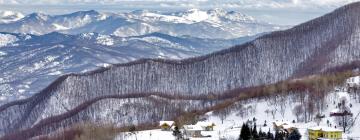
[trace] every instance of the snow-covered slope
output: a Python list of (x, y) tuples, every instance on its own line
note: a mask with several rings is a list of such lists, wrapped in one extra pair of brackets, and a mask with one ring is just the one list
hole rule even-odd
[(81, 11), (64, 15), (48, 15), (40, 13), (34, 13), (14, 22), (6, 23), (0, 23), (0, 31), (4, 32), (21, 33), (27, 33), (39, 35), (46, 34), (55, 31), (65, 33), (76, 34), (94, 32), (106, 35), (114, 35), (122, 37), (145, 35), (151, 33), (158, 32), (175, 36), (190, 36), (204, 38), (235, 38), (252, 35), (264, 32), (268, 32), (285, 28), (285, 27), (275, 25), (263, 22), (253, 19), (253, 18), (234, 11), (226, 11), (219, 9), (215, 9), (206, 11), (202, 11), (197, 9), (193, 9), (185, 12), (175, 12), (171, 13), (154, 11), (135, 11), (127, 13), (100, 13), (96, 11)]
[[(325, 128), (329, 127), (333, 129), (342, 130), (341, 126), (339, 124), (339, 117), (331, 117), (330, 113), (334, 110), (338, 109), (338, 103), (341, 103), (344, 98), (346, 99), (346, 105), (350, 106), (349, 111), (353, 113), (352, 120), (346, 133), (343, 134), (343, 139), (358, 139), (360, 136), (360, 116), (359, 118), (360, 111), (359, 92), (348, 92), (337, 89), (346, 89), (346, 84), (342, 86), (334, 88), (324, 95), (326, 96), (320, 101), (315, 102), (316, 101), (310, 99), (312, 93), (293, 93), (277, 96), (272, 96), (261, 99), (250, 99), (241, 101), (225, 109), (227, 111), (221, 111), (215, 112), (211, 111), (200, 117), (202, 121), (213, 123), (216, 125), (213, 131), (202, 131), (202, 136), (211, 135), (211, 137), (205, 138), (201, 138), (201, 140), (218, 140), (222, 139), (231, 140), (238, 140), (240, 133), (240, 129), (243, 123), (252, 122), (254, 118), (256, 119), (257, 131), (267, 132), (269, 131), (275, 135), (275, 131), (273, 127), (273, 122), (282, 123), (286, 123), (299, 129), (302, 136), (301, 140), (308, 140), (309, 138), (307, 129), (309, 128), (320, 127)], [(118, 140), (157, 140), (165, 137), (170, 140), (176, 138), (172, 135), (172, 131), (162, 131), (159, 129), (153, 129), (155, 130), (140, 131), (133, 133), (124, 133), (118, 136)], [(325, 116), (318, 122), (313, 118), (307, 118), (310, 120), (304, 121), (304, 112), (296, 114), (296, 109), (300, 106), (302, 111), (309, 110), (302, 102), (304, 101), (310, 103), (314, 102), (314, 112), (321, 112), (321, 115)], [(323, 108), (319, 111), (315, 105), (318, 102), (323, 105)], [(359, 81), (356, 85), (360, 85)], [(305, 98), (305, 100), (301, 100), (301, 98)], [(191, 139), (195, 140), (196, 138)]]
[(10, 34), (6, 34), (0, 33), (0, 47), (6, 46), (9, 45), (13, 45), (11, 44), (15, 42), (19, 39), (15, 36)]
[(62, 75), (70, 73), (79, 73), (84, 72), (108, 65), (132, 61), (141, 58), (159, 58), (178, 59), (191, 57), (205, 54), (222, 49), (254, 39), (254, 37), (247, 37), (229, 40), (217, 39), (204, 39), (188, 37), (175, 37), (159, 33), (155, 33), (142, 36), (126, 37), (119, 37), (106, 35), (102, 35), (94, 33), (86, 33), (78, 35), (68, 35), (57, 33), (52, 33), (40, 36), (21, 34), (0, 33), (0, 40), (0, 104), (4, 103), (10, 100), (22, 98), (25, 96), (30, 96), (44, 88), (56, 78)]

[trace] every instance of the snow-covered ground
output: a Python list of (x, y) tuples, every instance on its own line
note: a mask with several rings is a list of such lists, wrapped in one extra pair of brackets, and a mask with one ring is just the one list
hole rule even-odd
[[(214, 131), (202, 131), (202, 136), (211, 135), (211, 137), (205, 138), (193, 138), (193, 140), (197, 139), (206, 140), (217, 140), (221, 139), (234, 140), (238, 138), (240, 133), (240, 129), (243, 123), (249, 120), (252, 121), (255, 116), (256, 120), (258, 132), (260, 128), (264, 132), (268, 132), (269, 130), (274, 133), (273, 126), (273, 122), (288, 122), (297, 127), (302, 136), (302, 140), (308, 140), (307, 128), (316, 127), (318, 126), (314, 119), (306, 123), (302, 122), (296, 123), (292, 123), (292, 121), (297, 119), (293, 112), (294, 107), (298, 105), (296, 98), (294, 102), (295, 95), (288, 95), (282, 101), (280, 96), (273, 99), (266, 98), (264, 99), (253, 99), (246, 101), (238, 102), (240, 108), (232, 109), (230, 113), (221, 117), (212, 112), (209, 112), (202, 117), (207, 119), (205, 121), (216, 123), (215, 124)], [(360, 120), (358, 116), (360, 113), (360, 102), (354, 98), (353, 94), (348, 94), (347, 92), (337, 91), (335, 89), (325, 96), (325, 106), (322, 114), (326, 116), (321, 121), (319, 125), (327, 128), (327, 120), (333, 127), (338, 124), (334, 117), (330, 117), (330, 112), (336, 109), (336, 105), (343, 99), (349, 100), (348, 105), (353, 105), (350, 109), (353, 114), (353, 118), (356, 124), (347, 133), (343, 134), (343, 139), (360, 139)], [(133, 140), (160, 140), (164, 139), (168, 140), (175, 139), (171, 131), (161, 131), (159, 128), (154, 130), (140, 131), (133, 134), (127, 133), (118, 137), (118, 139)], [(281, 109), (281, 104), (285, 105), (285, 108)], [(342, 130), (342, 127), (337, 126), (338, 129)], [(271, 111), (275, 111), (274, 115), (272, 115)], [(264, 126), (266, 120), (266, 126)]]

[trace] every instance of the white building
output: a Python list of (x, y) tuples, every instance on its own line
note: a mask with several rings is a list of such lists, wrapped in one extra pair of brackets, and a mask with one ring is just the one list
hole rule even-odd
[(360, 87), (360, 76), (354, 76), (356, 77), (352, 77), (346, 80), (346, 82), (348, 87)]
[(201, 121), (199, 122), (197, 122), (196, 125), (201, 126), (203, 131), (213, 131), (213, 126), (214, 128), (215, 124), (211, 122), (207, 122)]
[(197, 125), (185, 125), (183, 126), (184, 130), (184, 134), (185, 138), (196, 137), (202, 137), (201, 132), (203, 129), (201, 126)]

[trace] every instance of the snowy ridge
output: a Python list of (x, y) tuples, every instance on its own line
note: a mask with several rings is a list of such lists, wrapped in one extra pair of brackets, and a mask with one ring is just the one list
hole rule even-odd
[[(99, 33), (105, 35), (114, 35), (122, 37), (137, 36), (151, 33), (158, 32), (175, 36), (188, 36), (204, 38), (217, 38), (228, 39), (241, 37), (288, 28), (258, 21), (249, 16), (233, 11), (226, 11), (219, 9), (204, 11), (196, 9), (192, 9), (184, 12), (176, 12), (170, 13), (154, 11), (135, 11), (127, 13), (121, 13), (117, 14), (113, 13), (100, 13), (94, 10), (88, 11), (81, 11), (69, 14), (61, 15), (48, 15), (41, 13), (36, 13), (30, 14), (22, 18), (21, 16), (12, 22), (8, 22), (0, 23), (0, 32), (23, 33), (27, 33), (39, 35), (50, 33), (55, 31), (70, 34), (77, 34), (93, 32)], [(3, 15), (9, 15), (9, 13)]]
[(159, 33), (150, 34), (145, 36), (121, 37), (107, 35), (103, 35), (95, 33), (85, 33), (78, 35), (67, 35), (59, 33), (52, 33), (40, 36), (36, 36), (27, 34), (17, 34), (1, 33), (0, 36), (0, 79), (0, 95), (1, 99), (0, 104), (26, 96), (30, 96), (44, 88), (55, 79), (61, 75), (71, 73), (76, 73), (85, 72), (111, 64), (122, 63), (131, 61), (142, 58), (161, 58), (178, 59), (192, 57), (208, 53), (219, 50), (254, 39), (256, 37), (250, 37), (228, 40), (205, 39), (186, 37), (176, 37)]

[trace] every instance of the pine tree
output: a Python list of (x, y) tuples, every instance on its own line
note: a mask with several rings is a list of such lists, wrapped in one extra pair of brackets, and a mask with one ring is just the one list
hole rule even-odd
[(278, 131), (275, 133), (275, 140), (284, 140), (284, 136), (283, 133), (282, 133)]
[(291, 133), (289, 135), (287, 139), (288, 140), (300, 140), (301, 139), (301, 135), (298, 131), (297, 129), (295, 130)]
[(267, 121), (265, 119), (264, 124), (263, 126), (266, 127), (267, 125)]
[(251, 134), (253, 138), (254, 139), (258, 139), (259, 137), (257, 130), (256, 124), (255, 122), (251, 133)]
[(245, 136), (245, 126), (244, 122), (241, 128), (240, 135), (240, 136), (238, 140), (243, 140)]
[(260, 127), (259, 133), (257, 134), (259, 134), (259, 138), (263, 139), (266, 138), (266, 134), (264, 134), (264, 131), (263, 133)]
[(250, 128), (247, 124), (243, 124), (243, 126), (242, 126), (239, 140), (250, 140), (251, 138), (251, 132)]
[(176, 140), (180, 140), (182, 138), (182, 134), (177, 126), (174, 127), (173, 136), (177, 137), (176, 138)]
[(274, 136), (271, 132), (269, 127), (269, 131), (267, 133), (267, 139), (274, 140)]

